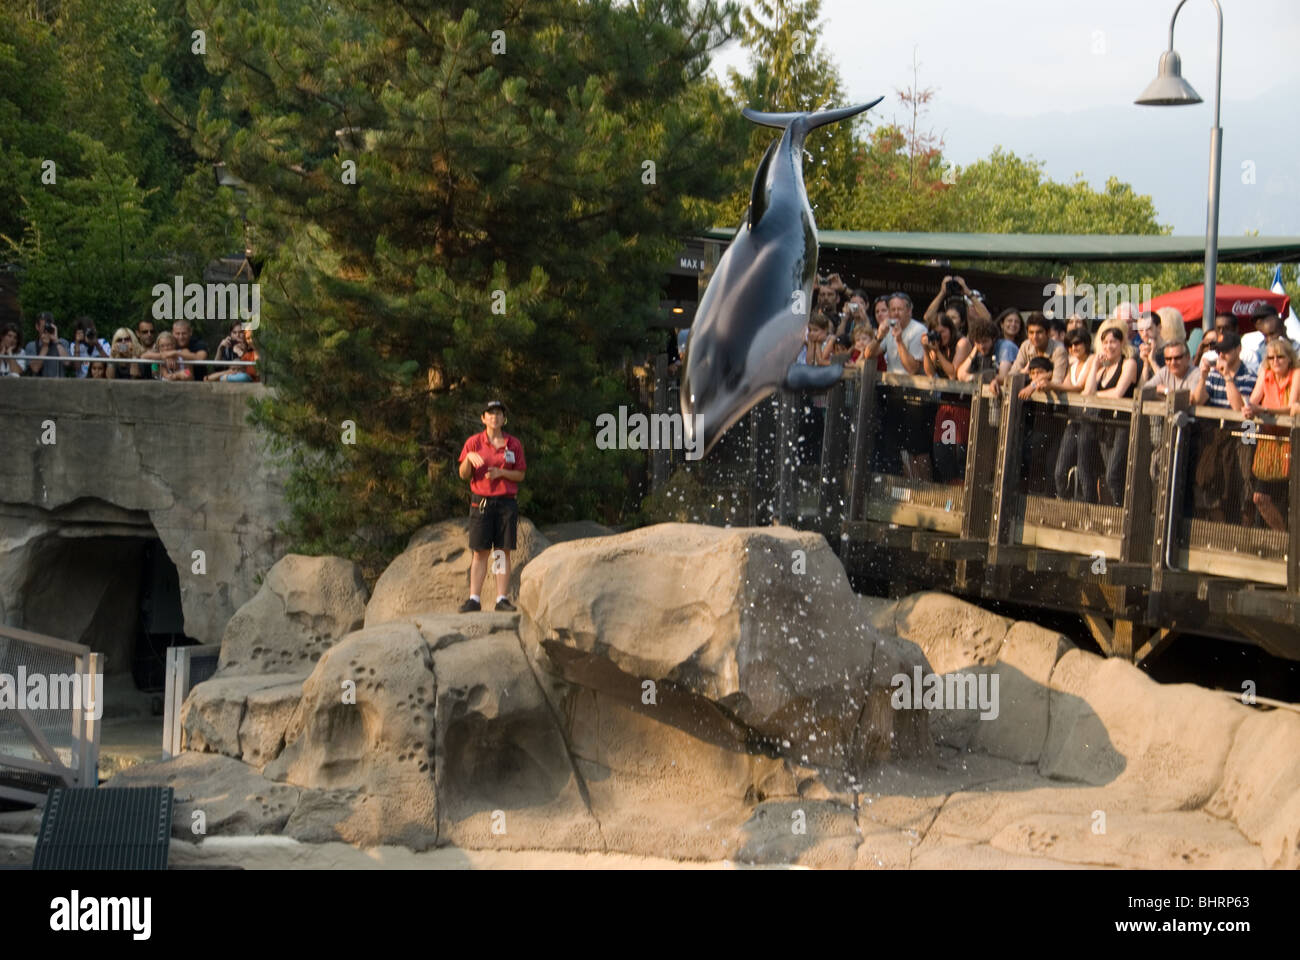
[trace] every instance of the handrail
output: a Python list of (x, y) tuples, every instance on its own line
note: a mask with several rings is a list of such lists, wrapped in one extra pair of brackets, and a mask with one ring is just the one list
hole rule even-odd
[(1227, 407), (1222, 407), (1203, 405), (1191, 408), (1188, 412), (1198, 418), (1205, 420), (1231, 420), (1237, 422), (1262, 421), (1272, 425), (1287, 427), (1300, 425), (1300, 419), (1288, 414), (1269, 413), (1257, 410), (1252, 418), (1248, 418), (1240, 411)]
[[(879, 385), (896, 386), (932, 391), (973, 395), (977, 392), (980, 384), (973, 381), (968, 382), (939, 377), (875, 371), (875, 376)], [(858, 381), (862, 375), (862, 365), (852, 366), (845, 364), (840, 381)]]
[[(158, 364), (166, 362), (161, 358), (122, 358), (94, 356), (90, 357), (82, 357), (46, 356), (26, 354), (12, 354), (5, 357), (30, 362), (34, 360), (42, 363), (51, 362), (79, 364), (102, 363), (127, 364)], [(261, 361), (213, 360), (188, 360), (181, 358), (180, 363), (185, 365), (198, 366), (256, 366)]]
[[(1049, 397), (1041, 391), (1031, 395), (1028, 401), (1057, 407), (1066, 406), (1084, 409), (1100, 409), (1132, 413), (1134, 406), (1134, 398), (1121, 398), (1103, 397), (1093, 394), (1085, 394), (1048, 391)], [(1162, 416), (1165, 408), (1164, 402), (1144, 402), (1144, 414), (1146, 405), (1158, 408)], [(1148, 412), (1155, 413), (1154, 409)]]
[[(1132, 398), (1108, 398), (1095, 395), (1056, 391), (1039, 391), (1027, 398), (1031, 402), (1057, 407), (1092, 408), (1120, 411), (1128, 413), (1133, 412), (1134, 402)], [(1252, 418), (1248, 418), (1240, 411), (1225, 407), (1202, 405), (1187, 410), (1188, 414), (1204, 420), (1260, 421), (1273, 425), (1285, 427), (1300, 425), (1300, 418), (1288, 414), (1270, 413), (1257, 410)], [(943, 381), (939, 378), (912, 377), (900, 374), (880, 374), (881, 382), (887, 385), (914, 386), (924, 387), (936, 381), (952, 385), (936, 388), (951, 392), (969, 392), (963, 388), (973, 387), (977, 384), (954, 381)], [(1143, 400), (1142, 415), (1165, 417), (1165, 405), (1163, 401)]]

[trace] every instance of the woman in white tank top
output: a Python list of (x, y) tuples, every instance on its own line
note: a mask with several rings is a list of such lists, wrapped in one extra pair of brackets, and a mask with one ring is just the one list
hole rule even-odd
[[(1082, 442), (1083, 422), (1072, 418), (1065, 426), (1055, 466), (1054, 477), (1058, 498), (1064, 500), (1074, 499), (1080, 456), (1092, 455)], [(1096, 356), (1090, 353), (1090, 340), (1085, 331), (1073, 330), (1066, 335), (1065, 341), (1070, 358), (1070, 362), (1065, 383), (1060, 385), (1060, 390), (1069, 393), (1083, 393), (1096, 361)]]
[(1064, 392), (1083, 392), (1090, 372), (1096, 361), (1096, 356), (1090, 353), (1090, 341), (1086, 334), (1078, 331), (1073, 331), (1065, 337), (1070, 360), (1066, 383), (1064, 387)]

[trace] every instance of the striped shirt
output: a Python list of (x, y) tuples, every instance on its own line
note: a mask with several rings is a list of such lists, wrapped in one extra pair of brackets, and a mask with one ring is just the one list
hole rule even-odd
[[(1230, 407), (1227, 394), (1225, 377), (1216, 369), (1211, 369), (1206, 378), (1205, 384), (1208, 392), (1208, 406)], [(1243, 400), (1248, 400), (1256, 384), (1256, 377), (1244, 363), (1239, 363), (1234, 379), (1237, 388)]]

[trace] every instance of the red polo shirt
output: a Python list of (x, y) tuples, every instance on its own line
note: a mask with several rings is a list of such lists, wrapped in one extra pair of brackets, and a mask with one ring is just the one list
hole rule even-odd
[(471, 479), (471, 492), (479, 496), (515, 496), (519, 484), (500, 477), (489, 479), (486, 473), (491, 466), (512, 470), (527, 470), (522, 443), (512, 435), (504, 434), (504, 443), (500, 448), (494, 447), (485, 430), (470, 437), (465, 443), (458, 459), (458, 464), (464, 461), (468, 453), (475, 452), (483, 457), (483, 465), (474, 468)]

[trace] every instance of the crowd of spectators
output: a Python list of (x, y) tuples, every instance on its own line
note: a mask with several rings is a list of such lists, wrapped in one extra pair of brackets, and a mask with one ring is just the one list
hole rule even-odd
[(259, 357), (253, 340), (253, 330), (234, 320), (211, 359), (207, 345), (194, 331), (190, 320), (175, 320), (168, 331), (159, 332), (153, 318), (141, 320), (134, 329), (117, 327), (109, 341), (100, 338), (93, 320), (83, 316), (73, 322), (71, 339), (62, 337), (53, 315), (44, 311), (36, 318), (34, 339), (22, 346), (21, 332), (16, 324), (8, 323), (0, 327), (0, 377), (36, 377), (186, 381), (203, 380), (258, 381), (258, 367), (233, 364), (256, 363)]
[[(1276, 309), (1263, 304), (1253, 311), (1254, 331), (1242, 338), (1235, 316), (1220, 315), (1192, 354), (1181, 314), (1174, 308), (1145, 313), (1124, 302), (1103, 320), (1074, 315), (1065, 320), (1008, 306), (993, 317), (982, 297), (959, 276), (947, 276), (919, 321), (910, 296), (902, 292), (873, 298), (834, 275), (818, 280), (805, 344), (797, 362), (824, 365), (843, 359), (851, 367), (874, 362), (881, 371), (960, 381), (985, 380), (996, 395), (1019, 373), (1028, 377), (1019, 397), (1074, 394), (1124, 400), (1149, 387), (1158, 395), (1187, 390), (1196, 405), (1230, 408), (1251, 419), (1258, 413), (1300, 415), (1300, 375), (1295, 374), (1300, 347), (1286, 338)], [(1197, 508), (1212, 519), (1285, 529), (1289, 447), (1278, 428), (1226, 418), (1209, 439), (1199, 442), (1193, 454)], [(1071, 413), (1062, 430), (1058, 412), (1037, 404), (1030, 407), (1024, 432), (1023, 463), (1036, 465), (1037, 490), (1065, 499), (1120, 505), (1124, 502), (1130, 422), (1122, 410), (1090, 408), (1088, 417)], [(917, 481), (960, 482), (964, 475), (970, 408), (959, 403), (940, 403), (937, 408), (907, 401), (900, 391), (888, 391), (878, 415), (883, 425), (875, 446), (875, 469)], [(799, 460), (806, 463), (817, 458), (824, 428), (825, 397), (806, 411)]]

